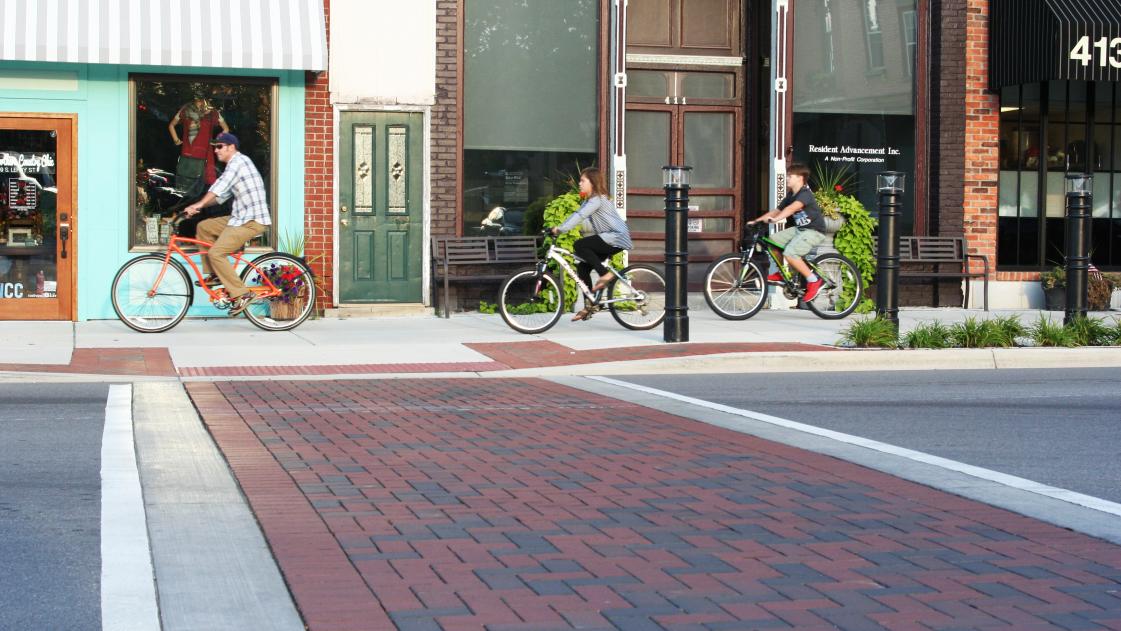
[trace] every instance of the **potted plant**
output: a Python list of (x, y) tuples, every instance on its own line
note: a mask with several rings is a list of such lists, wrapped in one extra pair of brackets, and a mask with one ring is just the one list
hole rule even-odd
[[(846, 190), (856, 190), (856, 176), (847, 164), (834, 170), (817, 162), (814, 166), (815, 198), (826, 219), (827, 229), (832, 231), (833, 245), (836, 250), (851, 260), (859, 269), (864, 284), (867, 288), (875, 280), (876, 260), (873, 248), (873, 236), (877, 223), (861, 202)], [(857, 312), (864, 313), (872, 309), (872, 300), (865, 299), (864, 304), (857, 308)]]
[[(302, 277), (301, 271), (297, 266), (273, 263), (260, 270), (280, 291), (281, 295), (269, 301), (270, 316), (277, 320), (294, 319), (303, 311), (309, 298), (307, 285)], [(311, 260), (303, 259), (305, 240), (304, 234), (291, 235), (286, 232), (280, 241), (278, 249), (295, 257), (305, 260), (309, 267), (317, 256)]]
[(1056, 265), (1049, 270), (1046, 270), (1040, 273), (1040, 283), (1043, 291), (1045, 304), (1045, 310), (1052, 311), (1061, 311), (1066, 309), (1066, 282), (1065, 267), (1060, 265)]

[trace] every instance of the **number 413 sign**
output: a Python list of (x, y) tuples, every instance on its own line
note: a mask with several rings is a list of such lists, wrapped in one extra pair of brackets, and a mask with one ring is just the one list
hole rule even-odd
[(1111, 39), (1105, 36), (1093, 41), (1089, 35), (1083, 35), (1071, 50), (1069, 54), (1069, 60), (1080, 62), (1083, 67), (1094, 64), (1104, 69), (1107, 65), (1114, 69), (1121, 69), (1121, 37), (1115, 37)]

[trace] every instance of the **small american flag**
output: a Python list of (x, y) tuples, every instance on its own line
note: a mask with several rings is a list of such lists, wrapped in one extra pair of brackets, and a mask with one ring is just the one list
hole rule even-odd
[(1089, 275), (1095, 279), (1100, 281), (1104, 279), (1101, 271), (1097, 268), (1096, 268), (1092, 262), (1089, 262), (1087, 270)]

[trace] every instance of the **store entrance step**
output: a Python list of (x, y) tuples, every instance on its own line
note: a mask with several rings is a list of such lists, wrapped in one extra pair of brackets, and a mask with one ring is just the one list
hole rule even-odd
[(341, 319), (352, 318), (385, 317), (429, 316), (433, 315), (433, 309), (420, 303), (379, 303), (375, 304), (344, 304), (337, 307), (325, 309), (324, 316), (328, 318), (337, 318)]

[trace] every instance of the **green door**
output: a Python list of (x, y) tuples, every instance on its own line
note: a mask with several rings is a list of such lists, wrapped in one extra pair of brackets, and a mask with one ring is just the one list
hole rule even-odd
[(418, 303), (422, 301), (421, 287), (422, 269), (423, 172), (422, 167), (423, 115), (418, 113), (360, 113), (344, 112), (341, 117), (340, 138), (339, 278), (341, 303), (399, 302)]

